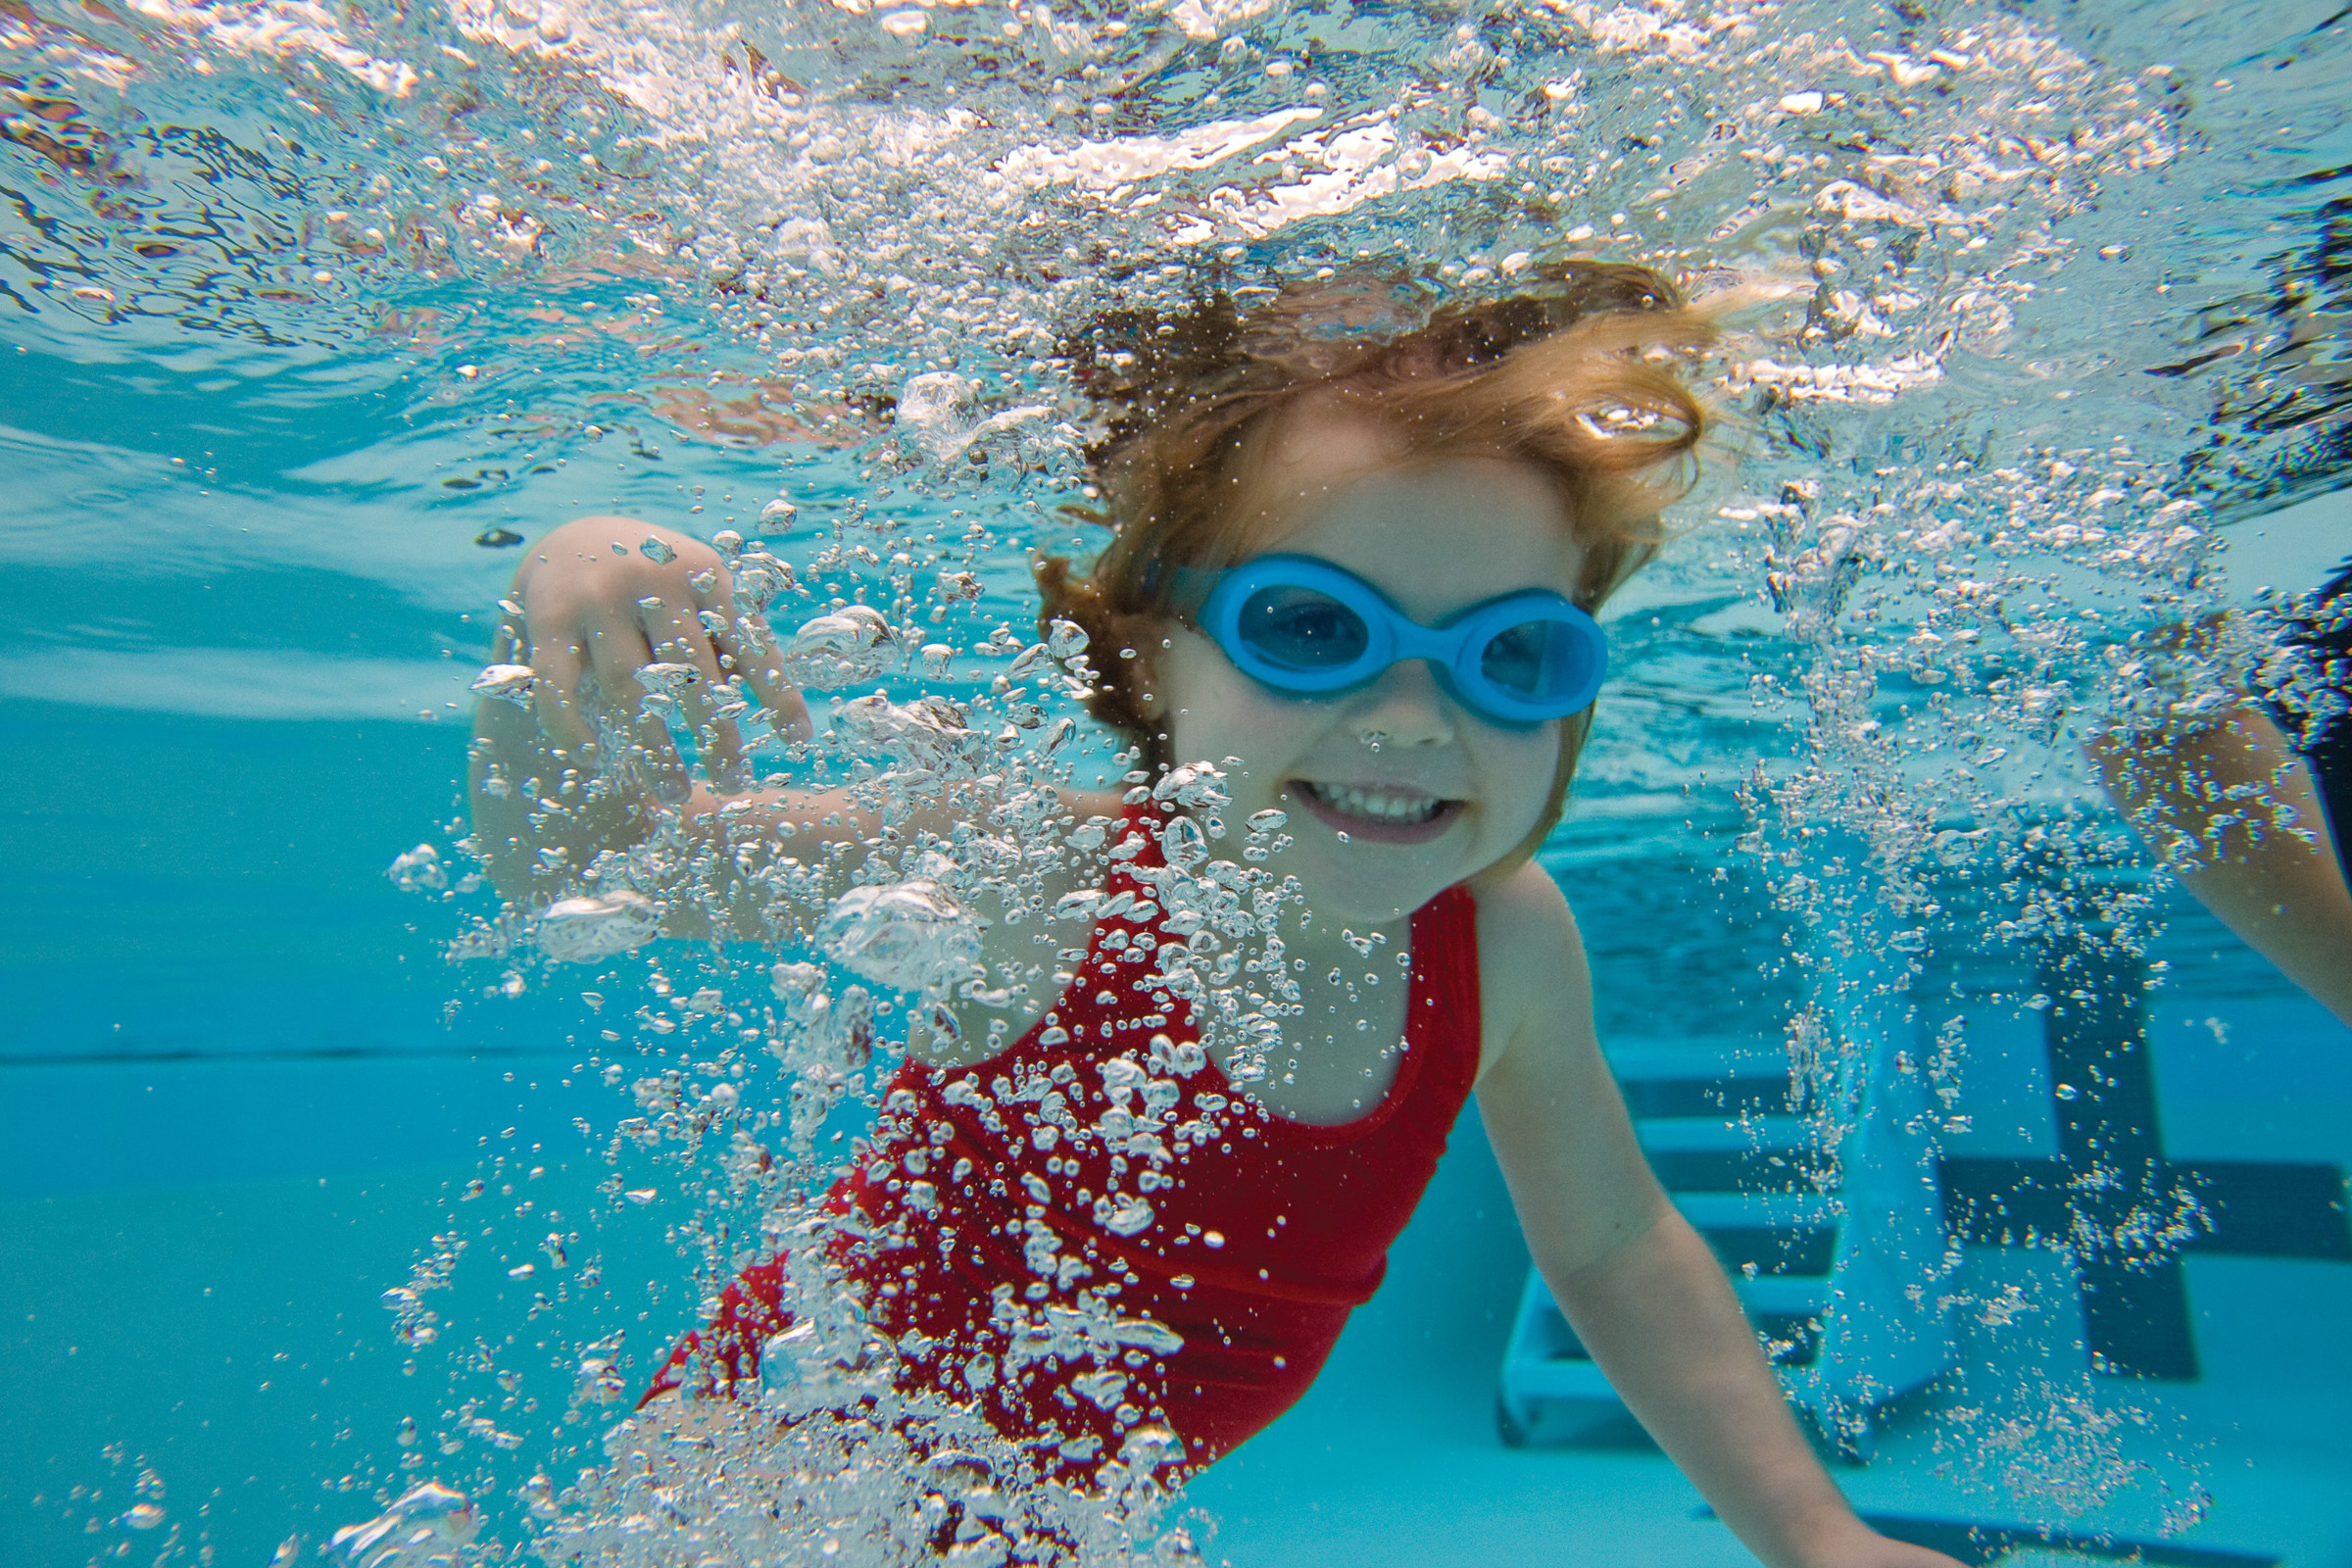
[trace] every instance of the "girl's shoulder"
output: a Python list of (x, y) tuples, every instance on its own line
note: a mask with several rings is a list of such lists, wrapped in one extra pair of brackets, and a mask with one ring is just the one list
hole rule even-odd
[(1591, 987), (1589, 967), (1579, 928), (1565, 895), (1549, 873), (1531, 860), (1506, 876), (1470, 884), (1477, 910), (1482, 1024), (1482, 1071), (1491, 1065), (1530, 1019), (1589, 1010)]
[(1481, 962), (1561, 955), (1563, 948), (1574, 949), (1581, 960), (1582, 948), (1575, 917), (1556, 880), (1532, 860), (1506, 875), (1493, 880), (1475, 879), (1468, 885), (1477, 907)]

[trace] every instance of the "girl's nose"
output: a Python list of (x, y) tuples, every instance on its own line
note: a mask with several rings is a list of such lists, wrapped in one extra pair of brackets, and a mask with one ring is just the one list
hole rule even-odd
[(1348, 713), (1348, 723), (1371, 744), (1403, 748), (1442, 746), (1455, 739), (1453, 708), (1426, 660), (1402, 660), (1359, 691)]

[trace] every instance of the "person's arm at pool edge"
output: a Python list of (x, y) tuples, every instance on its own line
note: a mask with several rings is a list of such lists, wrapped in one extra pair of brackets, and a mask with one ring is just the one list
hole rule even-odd
[[(2311, 776), (2272, 720), (2251, 706), (2240, 706), (2208, 721), (2165, 735), (2130, 740), (2110, 735), (2088, 747), (2107, 790), (2159, 856), (2195, 864), (2180, 875), (2184, 885), (2235, 934), (2340, 1019), (2352, 1025), (2352, 899)], [(2309, 840), (2263, 821), (2251, 830), (2242, 818), (2260, 812), (2262, 800), (2292, 808), (2294, 825), (2313, 834)], [(2240, 819), (2215, 833), (2214, 820), (2225, 813)]]
[(1571, 913), (1551, 878), (1532, 865), (1480, 896), (1483, 997), (1491, 1030), (1506, 1030), (1479, 1084), (1479, 1106), (1538, 1267), (1578, 1335), (1631, 1410), (1746, 1545), (1771, 1568), (1960, 1568), (1951, 1557), (1881, 1537), (1856, 1517), (1802, 1435), (1717, 1261), (1652, 1177), (1593, 1033), (1589, 970)]

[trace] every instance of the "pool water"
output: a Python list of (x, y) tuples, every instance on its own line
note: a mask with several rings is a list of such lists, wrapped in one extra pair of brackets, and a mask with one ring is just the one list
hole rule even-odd
[[(1691, 4), (1434, 6), (1186, 0), (1172, 8), (471, 4), (411, 9), (40, 1), (0, 15), (0, 542), (12, 610), (0, 654), (6, 915), (0, 1301), (18, 1414), (0, 1429), (0, 1560), (296, 1563), (428, 1477), (473, 1496), (481, 1559), (524, 1550), (620, 1410), (582, 1369), (610, 1362), (629, 1390), (702, 1308), (712, 1227), (747, 1222), (705, 1163), (607, 1149), (662, 1039), (627, 1020), (700, 985), (764, 998), (766, 956), (655, 945), (610, 981), (531, 961), (446, 956), (492, 900), (386, 875), (420, 842), (462, 875), (469, 694), (518, 545), (586, 511), (760, 538), (822, 591), (884, 603), (961, 651), (933, 688), (978, 704), (1030, 622), (1025, 551), (1092, 548), (1055, 337), (1091, 312), (1367, 264), (1415, 267), (1433, 293), (1493, 291), (1553, 252), (1645, 261), (1748, 299), (1703, 383), (1726, 425), (1665, 557), (1610, 607), (1613, 679), (1570, 815), (1544, 851), (1592, 942), (1603, 1034), (1668, 1185), (1729, 1236), (1788, 1215), (1755, 1061), (1788, 1061), (1845, 1151), (1846, 1217), (1741, 1288), (1823, 1431), (1840, 1485), (1883, 1529), (1974, 1561), (2352, 1565), (2344, 1171), (2352, 1159), (2352, 1039), (2156, 870), (2088, 780), (2078, 743), (2141, 699), (2132, 634), (2229, 610), (2239, 655), (2352, 548), (2343, 367), (2346, 24), (2327, 6)], [(1510, 1403), (1577, 1356), (1551, 1343), (1485, 1135), (1469, 1114), (1390, 1272), (1304, 1404), (1190, 1488), (1211, 1562), (1749, 1561), (1607, 1397)], [(2082, 1066), (2129, 1077), (2142, 1108), (2112, 1125), (2223, 1210), (2123, 1270), (2050, 1231), (2114, 1215), (2085, 1200), (2041, 1206), (2028, 1240), (1991, 1200), (2073, 1158), (2063, 1131)], [(2043, 929), (2153, 985), (2115, 1041), (2041, 969)], [(383, 1299), (434, 1261), (436, 1338), (404, 1345)], [(1896, 1112), (1894, 1058), (1948, 1062), (1953, 1100)], [(979, 597), (929, 604), (967, 547)], [(1110, 746), (1082, 736), (1061, 762), (1102, 775)], [(2184, 674), (2192, 699), (2232, 677), (2222, 657)]]

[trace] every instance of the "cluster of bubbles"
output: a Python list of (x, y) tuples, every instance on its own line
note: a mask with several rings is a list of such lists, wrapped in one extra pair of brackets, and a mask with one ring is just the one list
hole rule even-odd
[(847, 1355), (820, 1361), (828, 1380), (792, 1386), (829, 1394), (835, 1401), (763, 1399), (758, 1408), (698, 1409), (656, 1421), (622, 1422), (607, 1444), (612, 1462), (572, 1495), (578, 1510), (550, 1530), (538, 1548), (547, 1561), (629, 1565), (717, 1560), (732, 1563), (815, 1561), (887, 1566), (932, 1560), (983, 1568), (1054, 1558), (1170, 1567), (1199, 1562), (1202, 1524), (1181, 1518), (1180, 1495), (1153, 1479), (1169, 1438), (1164, 1428), (1139, 1428), (1084, 1494), (1033, 1476), (1019, 1451), (968, 1411), (928, 1397), (857, 1399), (886, 1381), (887, 1343), (871, 1341)]

